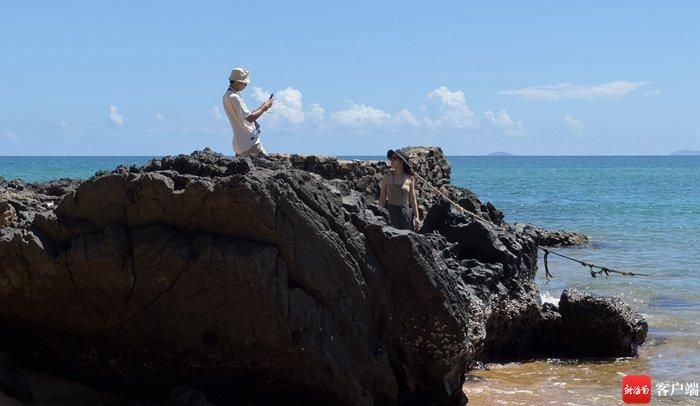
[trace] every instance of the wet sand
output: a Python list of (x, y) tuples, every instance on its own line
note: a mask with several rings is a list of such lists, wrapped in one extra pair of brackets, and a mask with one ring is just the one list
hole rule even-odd
[[(697, 369), (698, 365), (692, 364), (700, 349), (700, 336), (678, 336), (666, 337), (650, 334), (648, 341), (640, 350), (640, 357), (608, 361), (583, 361), (550, 359), (523, 363), (491, 364), (484, 370), (472, 371), (467, 377), (467, 381), (463, 388), (469, 399), (469, 404), (478, 405), (610, 405), (623, 404), (621, 394), (623, 375), (651, 374), (652, 378), (652, 404), (693, 405), (700, 404), (700, 397), (687, 395), (682, 391), (676, 390), (673, 396), (659, 396), (655, 385), (661, 381), (671, 383), (698, 382), (700, 376), (689, 377), (680, 372)], [(655, 360), (666, 358), (686, 360), (687, 365), (663, 366)]]

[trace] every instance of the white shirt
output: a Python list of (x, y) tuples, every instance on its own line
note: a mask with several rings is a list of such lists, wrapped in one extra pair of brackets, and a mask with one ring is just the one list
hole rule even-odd
[(259, 134), (254, 123), (247, 121), (246, 118), (250, 112), (244, 101), (237, 92), (228, 89), (223, 96), (223, 105), (233, 131), (233, 148), (236, 154), (241, 154), (261, 142), (259, 138)]

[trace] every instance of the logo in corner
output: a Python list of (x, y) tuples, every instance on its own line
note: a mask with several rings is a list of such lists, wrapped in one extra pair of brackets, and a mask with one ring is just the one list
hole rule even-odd
[(651, 402), (652, 388), (651, 377), (648, 375), (625, 375), (622, 380), (622, 399), (625, 404), (645, 404)]

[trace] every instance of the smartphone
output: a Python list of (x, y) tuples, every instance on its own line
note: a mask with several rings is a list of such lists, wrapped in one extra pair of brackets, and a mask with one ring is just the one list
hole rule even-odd
[(275, 93), (272, 93), (269, 98), (270, 101), (273, 97), (275, 95), (273, 94)]

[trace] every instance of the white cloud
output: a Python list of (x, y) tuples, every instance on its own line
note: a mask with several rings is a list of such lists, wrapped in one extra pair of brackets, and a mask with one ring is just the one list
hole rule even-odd
[(317, 123), (321, 122), (324, 118), (325, 114), (325, 109), (318, 104), (317, 103), (313, 103), (310, 108), (310, 110), (306, 113), (306, 117), (307, 117), (309, 121)]
[(525, 135), (525, 126), (519, 121), (513, 120), (509, 114), (502, 108), (498, 113), (494, 113), (490, 110), (484, 112), (484, 116), (488, 122), (492, 124), (493, 126), (502, 130), (508, 135), (515, 137), (521, 137)]
[(649, 97), (653, 97), (657, 96), (661, 94), (661, 91), (658, 89), (653, 89), (655, 90), (651, 90), (644, 93), (643, 96), (647, 98)]
[(428, 99), (437, 103), (438, 114), (437, 118), (424, 117), (425, 122), (434, 126), (446, 126), (459, 129), (464, 128), (478, 128), (478, 121), (475, 115), (466, 103), (464, 92), (460, 90), (456, 91), (450, 91), (446, 86), (442, 86), (428, 93)]
[[(414, 131), (419, 128), (426, 133), (434, 132), (447, 133), (456, 130), (471, 130), (479, 127), (480, 119), (470, 108), (466, 102), (465, 93), (461, 90), (451, 90), (443, 85), (427, 93), (419, 115), (407, 108), (399, 108), (392, 114), (380, 108), (366, 104), (349, 101), (345, 108), (329, 111), (317, 103), (305, 104), (301, 90), (289, 87), (275, 92), (274, 107), (262, 116), (263, 126), (267, 129), (301, 130), (311, 132), (324, 132), (336, 130), (359, 130), (378, 129), (384, 131)], [(484, 113), (484, 119), (508, 135), (517, 137), (526, 135), (526, 130), (521, 122), (513, 119), (504, 109), (495, 113), (490, 110)], [(267, 101), (271, 92), (261, 87), (254, 87), (251, 95), (256, 104)], [(210, 112), (216, 118), (222, 116), (217, 106), (213, 106)]]
[(570, 115), (565, 115), (564, 117), (564, 121), (570, 128), (573, 132), (579, 135), (582, 134), (584, 125), (582, 121)]
[(125, 120), (124, 116), (119, 114), (117, 109), (115, 106), (111, 105), (109, 109), (109, 116), (110, 120), (118, 126), (120, 127), (124, 125)]
[[(273, 106), (265, 115), (272, 125), (282, 119), (284, 119), (295, 125), (299, 125), (305, 121), (307, 115), (303, 108), (302, 95), (300, 91), (291, 87), (286, 88), (275, 93)], [(259, 87), (254, 87), (253, 92), (253, 96), (261, 103), (266, 101), (269, 97), (271, 93)], [(317, 110), (314, 114), (318, 114)]]
[(362, 104), (356, 104), (351, 102), (351, 106), (347, 109), (334, 112), (330, 115), (332, 120), (342, 125), (352, 127), (361, 127), (369, 124), (375, 126), (380, 126), (389, 121), (391, 115), (373, 107)]
[(404, 122), (408, 124), (413, 127), (419, 127), (420, 125), (420, 121), (414, 116), (412, 112), (406, 109), (403, 109), (396, 113), (396, 117), (400, 122)]
[(351, 103), (349, 108), (331, 113), (331, 119), (334, 124), (344, 127), (356, 128), (367, 127), (380, 127), (384, 130), (399, 130), (407, 127), (416, 128), (421, 126), (421, 122), (409, 109), (402, 109), (393, 114), (388, 113), (380, 109), (362, 104)]
[(210, 113), (214, 119), (214, 120), (219, 121), (221, 121), (223, 117), (217, 105), (213, 105), (210, 110)]
[(5, 136), (9, 139), (16, 139), (17, 137), (17, 136), (14, 132), (10, 131), (7, 131), (5, 134)]
[(166, 123), (167, 120), (166, 119), (161, 113), (157, 112), (155, 115), (155, 120), (160, 123)]
[[(478, 119), (466, 104), (464, 92), (460, 91), (452, 91), (445, 87), (440, 87), (428, 93), (428, 98), (432, 103), (432, 112), (418, 117), (408, 109), (403, 108), (392, 114), (373, 106), (349, 101), (349, 107), (328, 113), (321, 105), (314, 103), (308, 106), (304, 104), (301, 91), (291, 87), (275, 92), (273, 108), (263, 115), (262, 119), (269, 128), (280, 127), (285, 123), (295, 126), (306, 125), (305, 130), (328, 130), (332, 127), (358, 129), (367, 127), (376, 128), (380, 127), (386, 130), (395, 130), (415, 128), (426, 126), (434, 129), (438, 127), (451, 128), (478, 128)], [(271, 92), (261, 87), (254, 87), (252, 96), (257, 102), (261, 103), (267, 100)]]
[(650, 83), (643, 81), (636, 82), (620, 81), (615, 81), (603, 84), (590, 86), (570, 83), (564, 83), (536, 86), (519, 89), (501, 91), (500, 94), (514, 96), (528, 100), (559, 101), (565, 99), (591, 99), (603, 97), (621, 97), (632, 91)]

